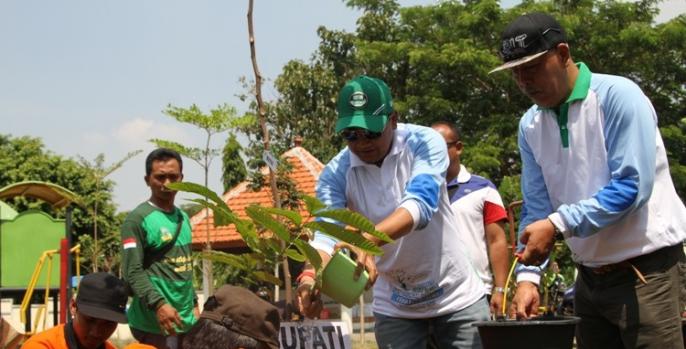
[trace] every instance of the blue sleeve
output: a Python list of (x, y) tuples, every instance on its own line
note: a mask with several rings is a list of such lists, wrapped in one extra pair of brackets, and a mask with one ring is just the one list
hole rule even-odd
[[(342, 151), (328, 163), (321, 173), (317, 182), (316, 189), (316, 197), (325, 205), (329, 208), (347, 208), (346, 189), (346, 177), (350, 164), (349, 152), (347, 148)], [(315, 232), (312, 244), (316, 247), (324, 250), (330, 253), (337, 240), (327, 235), (317, 232)], [(330, 220), (326, 221), (335, 222)]]
[(412, 129), (413, 135), (406, 140), (413, 155), (412, 173), (409, 180), (405, 187), (404, 195), (401, 201), (414, 200), (419, 208), (420, 215), (419, 222), (416, 222), (417, 229), (422, 229), (428, 224), (434, 213), (438, 211), (438, 206), (442, 185), (445, 181), (445, 174), (449, 163), (447, 151), (447, 147), (443, 138), (437, 131), (427, 127), (414, 126)]
[[(520, 182), (523, 199), (518, 230), (518, 238), (526, 226), (538, 220), (547, 218), (553, 211), (552, 205), (549, 198), (547, 188), (544, 181), (542, 171), (535, 159), (525, 137), (524, 129), (533, 115), (533, 111), (529, 111), (520, 122), (518, 138), (518, 142), (522, 164), (522, 174)], [(516, 273), (527, 272), (542, 274), (542, 268), (534, 266), (527, 266), (518, 263), (516, 269)], [(525, 246), (518, 239), (518, 250), (523, 250)]]
[(647, 202), (651, 195), (654, 182), (656, 157), (656, 118), (654, 110), (650, 102), (637, 85), (627, 79), (618, 78), (611, 84), (607, 83), (599, 86), (598, 92), (601, 97), (601, 106), (604, 117), (604, 132), (610, 176), (610, 181), (590, 198), (574, 203), (562, 205), (558, 209), (573, 236), (582, 237), (590, 236), (606, 226), (613, 224), (640, 208)]
[(524, 129), (533, 115), (531, 110), (522, 119), (520, 123), (518, 139), (520, 154), (522, 162), (521, 189), (523, 197), (523, 202), (518, 230), (520, 233), (528, 225), (538, 220), (547, 218), (553, 211), (552, 205), (549, 198), (542, 171), (535, 159), (531, 149), (526, 140)]

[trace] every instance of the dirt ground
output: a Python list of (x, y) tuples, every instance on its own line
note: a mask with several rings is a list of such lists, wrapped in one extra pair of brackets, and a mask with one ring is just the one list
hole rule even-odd
[(352, 336), (352, 348), (357, 349), (377, 349), (378, 347), (375, 340), (373, 332), (366, 332), (364, 338), (364, 342), (359, 333), (354, 333)]

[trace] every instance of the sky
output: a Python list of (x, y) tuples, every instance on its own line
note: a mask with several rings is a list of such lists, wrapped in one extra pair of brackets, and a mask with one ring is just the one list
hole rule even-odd
[[(23, 0), (0, 2), (0, 134), (39, 137), (51, 152), (67, 157), (81, 156), (92, 161), (99, 154), (104, 154), (106, 166), (122, 159), (133, 150), (142, 149), (143, 153), (133, 158), (107, 178), (115, 182), (113, 195), (119, 211), (130, 210), (150, 196), (143, 179), (145, 155), (155, 147), (147, 141), (152, 138), (168, 139), (190, 146), (203, 146), (206, 136), (197, 128), (179, 123), (162, 112), (168, 104), (184, 108), (196, 103), (204, 112), (226, 102), (243, 113), (248, 106), (235, 96), (244, 93), (240, 77), (254, 78), (248, 41), (247, 18), (248, 0), (204, 0), (192, 1), (170, 0), (67, 1)], [(345, 6), (342, 0), (255, 0), (254, 21), (258, 66), (267, 83), (262, 89), (265, 100), (276, 99), (276, 92), (270, 84), (289, 60), (298, 59), (308, 62), (320, 42), (315, 30), (320, 26), (353, 32), (360, 13)], [(686, 12), (686, 0), (664, 0), (662, 20)], [(203, 183), (202, 169), (190, 160), (184, 160), (185, 181)], [(210, 189), (221, 193), (221, 160), (217, 158), (210, 170)], [(431, 0), (400, 0), (402, 6), (430, 4)], [(217, 148), (223, 147), (226, 135), (217, 135), (211, 145)], [(505, 0), (503, 6), (511, 6), (515, 0)], [(190, 196), (181, 195), (177, 203)]]

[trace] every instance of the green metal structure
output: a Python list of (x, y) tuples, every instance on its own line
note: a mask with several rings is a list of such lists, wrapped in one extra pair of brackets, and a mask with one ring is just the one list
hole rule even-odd
[[(28, 210), (18, 214), (15, 210), (4, 202), (0, 201), (0, 289), (25, 289), (28, 285), (37, 262), (43, 253), (48, 250), (59, 250), (61, 238), (69, 237), (67, 223), (64, 219), (56, 219), (39, 210)], [(72, 203), (80, 203), (78, 195), (61, 186), (50, 183), (37, 181), (26, 181), (9, 185), (0, 189), (0, 200), (13, 198), (19, 196), (32, 198), (41, 200), (59, 209), (67, 207)], [(58, 287), (60, 281), (59, 254), (53, 262), (50, 283), (51, 287)], [(45, 273), (40, 278), (45, 281)]]
[[(47, 214), (38, 210), (28, 210), (19, 214), (4, 202), (0, 207), (0, 294), (17, 299), (22, 296), (27, 299), (25, 331), (31, 332), (31, 313), (30, 308), (32, 291), (43, 291), (55, 299), (59, 292), (59, 302), (62, 313), (58, 311), (58, 301), (53, 302), (53, 325), (57, 325), (59, 313), (61, 323), (71, 319), (66, 316), (67, 300), (71, 299), (71, 289), (67, 286), (71, 276), (71, 227), (72, 202), (84, 207), (79, 196), (63, 187), (51, 183), (35, 181), (27, 181), (9, 185), (0, 189), (0, 200), (7, 200), (16, 197), (26, 197), (40, 200), (58, 209), (65, 209), (65, 219), (54, 219)], [(42, 285), (31, 284), (34, 269), (42, 270), (40, 275), (36, 275), (35, 280), (42, 279)], [(52, 256), (55, 260), (48, 259), (47, 268), (40, 269), (47, 255)], [(60, 252), (67, 257), (60, 261)], [(50, 272), (49, 285), (47, 283), (47, 273)], [(60, 243), (64, 238), (65, 244)]]
[[(65, 221), (61, 219), (55, 219), (40, 210), (27, 210), (17, 215), (14, 219), (2, 221), (0, 246), (2, 246), (0, 266), (2, 267), (0, 284), (3, 288), (24, 289), (29, 285), (36, 263), (44, 252), (48, 250), (60, 250), (60, 242), (65, 236)], [(60, 287), (60, 273), (59, 254), (56, 254), (51, 264), (50, 287)], [(47, 264), (40, 276), (40, 280), (46, 280)], [(45, 286), (46, 282), (41, 282), (41, 287)]]

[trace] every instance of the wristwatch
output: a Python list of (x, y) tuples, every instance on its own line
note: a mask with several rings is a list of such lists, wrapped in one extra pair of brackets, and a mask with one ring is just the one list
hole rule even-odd
[(505, 291), (503, 287), (494, 287), (492, 291), (494, 292), (492, 293), (504, 293)]

